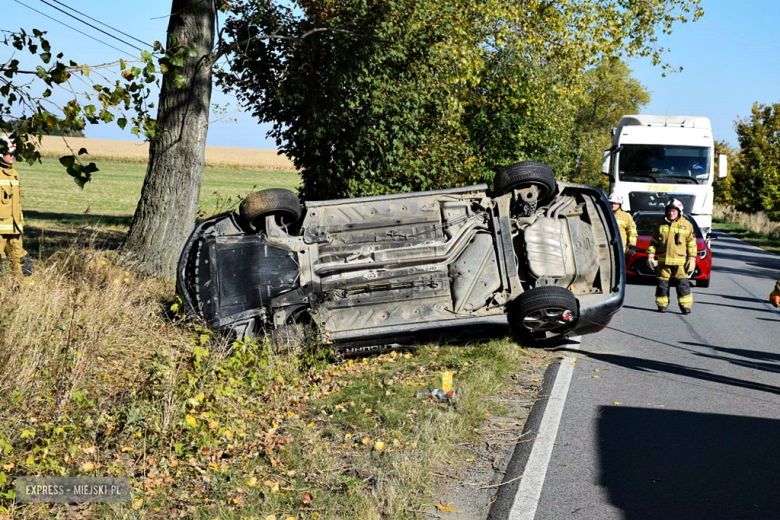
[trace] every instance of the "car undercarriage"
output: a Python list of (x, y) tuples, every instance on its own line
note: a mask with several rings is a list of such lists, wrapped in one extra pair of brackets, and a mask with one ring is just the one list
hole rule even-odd
[(602, 191), (587, 186), (553, 182), (549, 169), (540, 163), (520, 163), (498, 173), (496, 194), (483, 185), (434, 191), (326, 201), (307, 202), (302, 211), (294, 194), (285, 190), (265, 190), (246, 197), (239, 212), (226, 212), (198, 224), (180, 257), (177, 284), (189, 314), (203, 319), (209, 327), (242, 336), (253, 336), (264, 330), (281, 329), (303, 322), (313, 324), (322, 341), (354, 346), (419, 341), (423, 338), (500, 335), (510, 330), (523, 339), (537, 340), (586, 333), (602, 328), (623, 303), (624, 267), (616, 225)]

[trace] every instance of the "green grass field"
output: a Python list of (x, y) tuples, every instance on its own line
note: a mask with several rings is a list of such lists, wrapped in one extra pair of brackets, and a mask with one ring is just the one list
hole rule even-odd
[[(128, 163), (98, 163), (99, 171), (93, 174), (92, 181), (81, 190), (56, 160), (46, 160), (32, 166), (18, 163), (17, 168), (20, 172), (24, 199), (23, 208), (31, 225), (42, 225), (41, 220), (69, 223), (99, 223), (110, 226), (129, 224), (139, 198), (146, 169), (145, 165)], [(206, 168), (204, 172), (199, 208), (204, 214), (208, 215), (236, 207), (241, 198), (254, 191), (272, 187), (296, 189), (300, 182), (300, 176), (294, 172), (263, 172), (246, 170)]]
[[(24, 248), (35, 258), (41, 259), (58, 250), (77, 245), (113, 249), (120, 245), (131, 222), (142, 188), (146, 167), (142, 164), (111, 162), (102, 162), (97, 165), (101, 170), (92, 175), (92, 181), (81, 190), (56, 160), (44, 160), (39, 165), (18, 164), (23, 195), (23, 209), (26, 221)], [(201, 189), (199, 210), (202, 217), (236, 208), (243, 197), (252, 192), (266, 188), (279, 187), (295, 190), (300, 185), (300, 175), (295, 172), (205, 168)]]

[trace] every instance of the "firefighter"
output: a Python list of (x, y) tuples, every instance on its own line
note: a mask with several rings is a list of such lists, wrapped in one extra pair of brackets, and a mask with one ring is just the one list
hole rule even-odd
[(678, 301), (682, 314), (690, 314), (693, 301), (689, 277), (694, 272), (696, 265), (697, 248), (693, 225), (683, 215), (683, 205), (678, 199), (671, 199), (666, 206), (666, 215), (664, 221), (655, 232), (648, 249), (648, 262), (651, 268), (656, 269), (657, 282), (656, 295), (656, 303), (659, 312), (666, 312), (669, 302), (669, 296), (670, 284), (676, 287)]
[(21, 194), (19, 182), (19, 172), (14, 168), (15, 156), (15, 144), (5, 136), (0, 136), (0, 152), (2, 156), (0, 160), (0, 252), (8, 261), (13, 272), (19, 275), (29, 276), (32, 272), (32, 261), (22, 246), (22, 235), (24, 223), (21, 207)]
[(769, 302), (775, 307), (780, 307), (780, 278), (776, 283), (774, 290), (770, 293), (769, 298)]
[(619, 194), (612, 193), (609, 198), (614, 215), (619, 227), (622, 243), (624, 247), (624, 253), (629, 256), (634, 256), (636, 252), (637, 232), (637, 228), (631, 215), (621, 209), (623, 198)]

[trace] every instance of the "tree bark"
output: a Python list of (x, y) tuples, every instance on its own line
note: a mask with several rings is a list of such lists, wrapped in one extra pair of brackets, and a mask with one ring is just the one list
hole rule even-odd
[(212, 87), (211, 52), (214, 44), (216, 11), (215, 0), (173, 0), (167, 35), (167, 48), (174, 53), (176, 49), (194, 42), (198, 48), (197, 57), (186, 57), (181, 72), (187, 83), (183, 88), (177, 88), (167, 73), (163, 78), (158, 107), (158, 132), (151, 138), (148, 165), (139, 203), (123, 247), (123, 258), (133, 264), (139, 271), (169, 280), (174, 280), (178, 257), (189, 234), (194, 227), (203, 172)]

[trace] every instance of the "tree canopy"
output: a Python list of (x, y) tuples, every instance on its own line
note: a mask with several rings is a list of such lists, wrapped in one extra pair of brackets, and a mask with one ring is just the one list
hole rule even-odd
[[(365, 195), (435, 188), (490, 180), (497, 167), (524, 159), (543, 160), (560, 173), (571, 173), (580, 157), (574, 137), (578, 103), (587, 87), (587, 71), (600, 62), (618, 57), (645, 56), (669, 70), (663, 59), (666, 49), (658, 46), (658, 33), (670, 33), (675, 24), (697, 19), (702, 13), (698, 0), (644, 1), (570, 0), (555, 3), (532, 0), (505, 2), (496, 0), (474, 3), (445, 0), (389, 0), (367, 3), (356, 0), (300, 1), (298, 11), (251, 0), (236, 0), (224, 33), (241, 45), (230, 61), (231, 70), (219, 73), (220, 84), (235, 92), (245, 107), (261, 121), (274, 123), (271, 133), (281, 151), (290, 156), (302, 171), (304, 198)], [(257, 37), (270, 33), (310, 36), (293, 46)]]
[(780, 220), (780, 103), (769, 105), (754, 103), (750, 115), (737, 121), (735, 125), (740, 148), (731, 164), (729, 178), (717, 186), (716, 193), (720, 202), (735, 205), (738, 210), (751, 213), (765, 211), (772, 220)]

